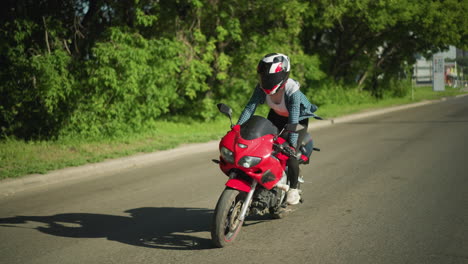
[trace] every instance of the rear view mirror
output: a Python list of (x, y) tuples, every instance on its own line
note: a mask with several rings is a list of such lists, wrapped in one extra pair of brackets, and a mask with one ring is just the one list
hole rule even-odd
[(228, 106), (222, 103), (218, 103), (217, 106), (220, 112), (224, 114), (230, 119), (231, 127), (231, 128), (233, 127), (232, 118), (232, 109)]
[(285, 128), (285, 130), (289, 131), (290, 132), (297, 132), (304, 129), (305, 127), (303, 125), (299, 124), (287, 124)]
[(224, 114), (228, 117), (231, 118), (232, 113), (232, 109), (228, 106), (222, 103), (218, 103), (220, 104), (217, 104), (217, 106), (220, 112)]

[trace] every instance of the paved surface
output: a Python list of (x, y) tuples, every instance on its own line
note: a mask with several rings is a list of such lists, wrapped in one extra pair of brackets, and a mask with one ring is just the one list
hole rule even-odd
[[(0, 181), (0, 196), (10, 195), (19, 192), (33, 188), (52, 184), (80, 180), (85, 178), (118, 172), (126, 169), (140, 167), (150, 165), (156, 162), (163, 162), (177, 158), (182, 155), (189, 154), (194, 155), (212, 150), (218, 147), (219, 141), (212, 141), (204, 143), (184, 145), (174, 149), (163, 151), (135, 155), (106, 161), (98, 163), (94, 163), (76, 167), (72, 167), (49, 172), (45, 174), (35, 174), (24, 176), (20, 178), (8, 179)], [(351, 121), (392, 112), (440, 102), (440, 100), (434, 101), (425, 101), (411, 104), (392, 107), (343, 116), (336, 118), (309, 123), (309, 129), (314, 130), (340, 123)]]
[(322, 152), (313, 154), (312, 164), (302, 168), (307, 182), (304, 186), (305, 202), (290, 216), (282, 220), (249, 219), (241, 232), (239, 242), (231, 248), (212, 249), (209, 239), (209, 227), (213, 210), (226, 178), (210, 160), (218, 155), (216, 149), (208, 149), (197, 153), (189, 152), (138, 167), (89, 177), (78, 177), (65, 181), (53, 181), (48, 184), (34, 184), (30, 187), (0, 198), (0, 263), (284, 263), (468, 263), (468, 96), (363, 119), (350, 119), (312, 132), (318, 147), (322, 148)]

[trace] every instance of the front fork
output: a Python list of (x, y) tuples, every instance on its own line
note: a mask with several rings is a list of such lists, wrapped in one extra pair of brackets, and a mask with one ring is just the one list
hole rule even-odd
[[(226, 186), (242, 191), (247, 192), (247, 195), (243, 203), (240, 214), (239, 214), (238, 218), (240, 221), (244, 221), (248, 210), (252, 201), (252, 198), (257, 186), (257, 181), (253, 180), (249, 186), (245, 180), (236, 179), (236, 174), (234, 173), (229, 174), (230, 180), (226, 184)], [(277, 187), (285, 192), (289, 191), (289, 186), (286, 181), (286, 174), (284, 173), (281, 181), (276, 184), (276, 188)]]
[(250, 187), (250, 190), (247, 195), (242, 206), (241, 211), (241, 212), (238, 218), (240, 221), (244, 221), (246, 214), (252, 200), (253, 195), (256, 189), (257, 182), (254, 179)]

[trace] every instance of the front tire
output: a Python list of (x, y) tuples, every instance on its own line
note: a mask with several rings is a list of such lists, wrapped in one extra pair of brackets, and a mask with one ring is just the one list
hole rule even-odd
[(212, 241), (215, 246), (221, 248), (226, 246), (231, 245), (237, 236), (244, 222), (238, 219), (245, 197), (245, 193), (231, 188), (226, 188), (221, 195), (218, 201), (214, 212), (212, 225), (211, 232)]

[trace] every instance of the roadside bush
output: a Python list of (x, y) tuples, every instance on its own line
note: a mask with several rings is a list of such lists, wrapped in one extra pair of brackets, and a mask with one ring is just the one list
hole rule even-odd
[[(62, 43), (57, 38), (55, 31), (60, 31), (60, 23), (55, 23), (57, 29), (48, 31), (48, 50), (40, 52), (40, 48), (35, 44), (25, 44), (30, 42), (33, 35), (37, 34), (38, 26), (29, 21), (18, 20), (7, 25), (8, 30), (4, 30), (0, 32), (2, 39), (15, 45), (1, 45), (1, 60), (2, 70), (0, 76), (0, 93), (1, 97), (0, 112), (0, 126), (3, 137), (12, 136), (27, 139), (47, 139), (56, 137), (62, 125), (67, 119), (74, 106), (73, 93), (76, 86), (75, 78), (70, 71), (72, 67), (72, 58), (65, 50)], [(35, 47), (28, 49), (28, 45)]]
[(139, 130), (151, 124), (156, 118), (169, 111), (169, 107), (178, 97), (177, 91), (178, 85), (177, 81), (180, 69), (184, 62), (179, 53), (183, 48), (180, 43), (166, 39), (154, 40), (149, 40), (136, 33), (126, 33), (114, 28), (109, 31), (109, 41), (98, 42), (92, 51), (93, 57), (86, 63), (85, 72), (87, 77), (80, 88), (78, 106), (70, 117), (70, 121), (61, 133), (78, 133), (91, 136), (100, 135), (110, 135)]
[(85, 72), (86, 77), (80, 88), (78, 106), (70, 117), (70, 121), (62, 131), (62, 135), (78, 134), (82, 136), (119, 135), (135, 131), (154, 129), (156, 119), (169, 119), (174, 115), (185, 115), (197, 118), (210, 118), (214, 111), (209, 107), (211, 101), (203, 96), (208, 89), (205, 79), (212, 74), (210, 64), (213, 58), (205, 54), (210, 54), (210, 44), (203, 40), (204, 36), (199, 33), (194, 33), (202, 47), (195, 47), (177, 40), (164, 38), (154, 39), (148, 39), (137, 33), (123, 31), (119, 28), (110, 28), (107, 39), (97, 43), (92, 50), (93, 57), (86, 63)]
[(409, 80), (399, 80), (395, 78), (386, 81), (381, 84), (383, 86), (384, 92), (384, 97), (387, 98), (392, 98), (396, 97), (398, 98), (402, 98), (406, 96), (410, 93), (411, 89), (411, 81)]
[(331, 80), (325, 80), (315, 89), (310, 89), (306, 94), (311, 101), (318, 106), (327, 105), (356, 105), (374, 102), (375, 98), (367, 91), (362, 91), (355, 87), (347, 87), (341, 84), (335, 82)]

